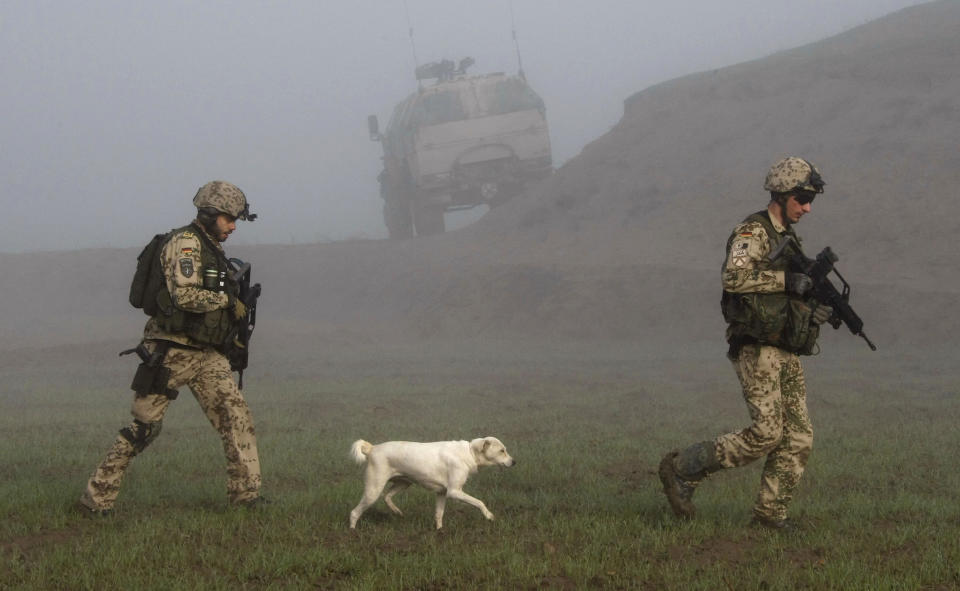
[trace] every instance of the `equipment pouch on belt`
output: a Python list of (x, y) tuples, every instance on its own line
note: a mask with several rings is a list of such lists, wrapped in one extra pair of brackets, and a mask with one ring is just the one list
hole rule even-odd
[(178, 397), (178, 391), (167, 386), (171, 375), (171, 370), (163, 365), (163, 361), (169, 348), (170, 344), (166, 342), (159, 342), (152, 353), (142, 343), (135, 348), (120, 353), (120, 355), (136, 352), (142, 361), (138, 367), (132, 382), (131, 388), (139, 398), (151, 394), (163, 395), (172, 401)]

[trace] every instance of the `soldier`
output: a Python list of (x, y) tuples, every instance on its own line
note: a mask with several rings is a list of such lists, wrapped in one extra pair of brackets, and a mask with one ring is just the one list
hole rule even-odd
[(813, 433), (807, 410), (805, 384), (799, 356), (814, 352), (820, 325), (830, 317), (832, 308), (803, 298), (812, 287), (811, 277), (788, 270), (787, 256), (770, 261), (766, 255), (788, 235), (799, 241), (792, 226), (810, 211), (815, 196), (823, 191), (824, 183), (817, 168), (802, 158), (788, 157), (771, 166), (763, 186), (772, 195), (766, 210), (750, 215), (734, 229), (726, 244), (726, 258), (722, 270), (723, 295), (722, 306), (727, 328), (728, 354), (740, 382), (753, 425), (667, 454), (660, 463), (659, 474), (668, 501), (676, 516), (690, 519), (696, 511), (691, 499), (698, 484), (710, 474), (725, 468), (740, 467), (766, 455), (759, 492), (754, 505), (752, 524), (778, 530), (793, 528), (786, 511), (811, 452)]
[(232, 375), (230, 362), (225, 354), (236, 331), (237, 323), (245, 321), (247, 312), (230, 275), (228, 262), (221, 245), (235, 229), (237, 219), (253, 221), (245, 195), (239, 188), (227, 182), (213, 181), (201, 187), (192, 201), (199, 211), (191, 224), (173, 231), (158, 250), (159, 265), (153, 262), (157, 277), (155, 292), (144, 294), (144, 300), (157, 303), (155, 312), (146, 324), (139, 352), (144, 361), (138, 369), (133, 386), (137, 393), (132, 406), (133, 421), (121, 430), (105, 458), (92, 475), (80, 500), (81, 508), (95, 515), (106, 515), (112, 511), (124, 474), (132, 459), (146, 448), (160, 433), (164, 415), (179, 386), (188, 386), (209, 420), (221, 437), (227, 461), (227, 490), (230, 503), (239, 506), (255, 506), (265, 501), (259, 494), (261, 475), (252, 415)]

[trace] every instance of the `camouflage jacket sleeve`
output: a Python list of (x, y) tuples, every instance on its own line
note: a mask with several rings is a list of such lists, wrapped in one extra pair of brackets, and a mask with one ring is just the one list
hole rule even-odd
[(172, 301), (180, 309), (191, 312), (201, 313), (227, 307), (229, 301), (227, 294), (204, 289), (202, 284), (201, 239), (194, 232), (187, 230), (174, 235), (166, 244), (161, 259), (163, 269)]
[(736, 227), (728, 242), (729, 246), (722, 273), (723, 290), (734, 293), (766, 293), (783, 292), (785, 288), (784, 271), (771, 269), (771, 264), (766, 258), (770, 250), (770, 243), (767, 232), (759, 222), (746, 222)]

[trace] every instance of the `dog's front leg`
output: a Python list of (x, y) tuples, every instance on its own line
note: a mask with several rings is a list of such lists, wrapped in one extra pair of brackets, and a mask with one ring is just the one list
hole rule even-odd
[(437, 493), (436, 497), (435, 514), (436, 529), (441, 529), (442, 525), (443, 517), (445, 509), (446, 497), (446, 493), (444, 492), (442, 493)]
[(493, 520), (494, 516), (492, 512), (489, 511), (483, 502), (459, 489), (451, 489), (447, 491), (447, 496), (454, 499), (474, 506), (480, 509), (485, 518), (489, 520)]

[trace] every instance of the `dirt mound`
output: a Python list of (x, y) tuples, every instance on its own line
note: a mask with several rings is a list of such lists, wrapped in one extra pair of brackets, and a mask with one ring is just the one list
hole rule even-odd
[[(953, 271), (951, 238), (959, 228), (952, 195), (960, 166), (960, 71), (955, 64), (960, 51), (960, 3), (944, 0), (908, 9), (824, 41), (739, 65), (666, 82), (628, 97), (621, 122), (536, 188), (469, 227), (449, 234), (405, 241), (355, 241), (317, 245), (228, 248), (230, 254), (250, 259), (264, 288), (260, 332), (266, 338), (367, 339), (527, 336), (532, 338), (723, 341), (718, 311), (720, 266), (726, 233), (745, 215), (766, 206), (761, 182), (769, 164), (787, 154), (802, 155), (820, 166), (828, 187), (799, 229), (811, 251), (830, 245), (842, 257), (839, 266), (855, 287), (853, 303), (867, 322), (867, 331), (879, 344), (950, 341), (958, 328), (957, 314), (946, 313), (960, 288)], [(144, 318), (126, 304), (126, 290), (137, 252), (128, 249), (0, 256), (4, 274), (4, 347), (102, 341), (139, 332)]]
[[(843, 266), (862, 278), (893, 278), (936, 290), (951, 282), (945, 238), (959, 229), (952, 198), (960, 162), (956, 139), (960, 126), (960, 70), (955, 65), (960, 46), (960, 3), (938, 2), (908, 9), (827, 40), (751, 62), (663, 83), (627, 98), (623, 120), (610, 132), (592, 143), (534, 195), (508, 209), (496, 210), (473, 228), (494, 250), (497, 259), (591, 263), (656, 263), (698, 268), (719, 266), (722, 245), (733, 223), (766, 204), (761, 184), (769, 164), (786, 155), (800, 154), (819, 165), (827, 182), (826, 191), (799, 229), (810, 248), (831, 244), (843, 258)], [(934, 248), (915, 246), (918, 234), (934, 242)]]

